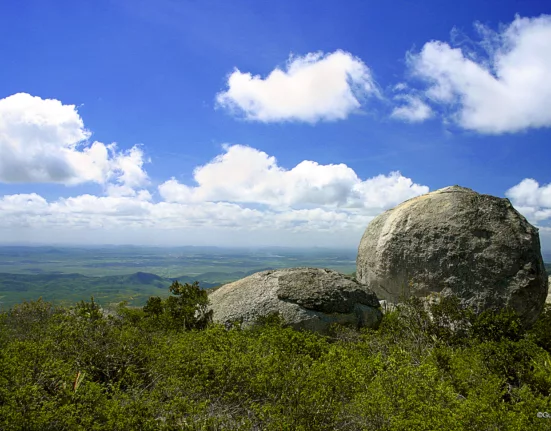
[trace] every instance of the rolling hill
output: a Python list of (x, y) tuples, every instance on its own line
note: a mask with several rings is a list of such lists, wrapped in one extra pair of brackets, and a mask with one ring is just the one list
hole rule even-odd
[(115, 303), (125, 300), (131, 305), (143, 305), (150, 296), (167, 296), (170, 284), (175, 280), (185, 283), (191, 283), (198, 279), (202, 288), (211, 288), (225, 281), (203, 281), (201, 276), (196, 277), (184, 276), (173, 278), (164, 278), (154, 274), (142, 272), (137, 272), (126, 275), (121, 275), (97, 277), (85, 276), (81, 274), (62, 274), (56, 273), (34, 274), (22, 274), (0, 273), (0, 306), (7, 309), (17, 303), (27, 300), (35, 300), (41, 297), (45, 300), (55, 303), (72, 304), (84, 299), (89, 299), (92, 295), (100, 304)]

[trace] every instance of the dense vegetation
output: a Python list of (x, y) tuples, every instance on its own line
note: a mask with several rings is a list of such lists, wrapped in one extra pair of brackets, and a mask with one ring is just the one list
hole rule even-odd
[(537, 418), (537, 412), (551, 412), (551, 309), (549, 305), (534, 327), (525, 332), (513, 312), (486, 312), (478, 316), (461, 308), (453, 298), (432, 306), (432, 320), (420, 302), (413, 300), (386, 315), (378, 331), (338, 327), (330, 337), (284, 328), (276, 315), (250, 330), (211, 324), (206, 310), (207, 294), (196, 285), (173, 283), (168, 299), (151, 298), (143, 309), (130, 308), (123, 303), (109, 312), (102, 311), (95, 301), (82, 302), (70, 308), (54, 306), (42, 300), (20, 304), (0, 314), (0, 430), (215, 430), (219, 429), (326, 430), (551, 430), (551, 419)]

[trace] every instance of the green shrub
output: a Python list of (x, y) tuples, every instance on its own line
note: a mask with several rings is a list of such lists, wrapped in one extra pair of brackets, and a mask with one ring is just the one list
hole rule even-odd
[(201, 289), (198, 282), (181, 284), (175, 280), (169, 288), (171, 295), (164, 301), (159, 297), (150, 297), (143, 309), (146, 316), (156, 319), (160, 324), (170, 328), (179, 329), (204, 329), (212, 320), (212, 311), (208, 311), (208, 307), (209, 301), (207, 291)]
[(524, 334), (524, 330), (519, 317), (512, 309), (505, 309), (499, 311), (491, 310), (487, 310), (481, 313), (475, 318), (469, 331), (470, 336), (482, 342), (487, 341), (512, 340), (516, 341), (520, 340)]
[(95, 302), (92, 296), (90, 302), (81, 301), (76, 305), (74, 309), (77, 316), (91, 320), (98, 320), (102, 318), (103, 314), (100, 305)]
[(547, 430), (550, 422), (536, 417), (537, 411), (551, 411), (551, 356), (547, 348), (548, 308), (527, 334), (518, 329), (516, 316), (508, 312), (475, 314), (460, 307), (456, 300), (444, 300), (427, 308), (415, 298), (385, 316), (378, 330), (337, 328), (331, 337), (285, 328), (278, 316), (268, 316), (251, 330), (228, 329), (218, 324), (200, 324), (202, 297), (191, 284), (182, 289), (175, 285), (172, 309), (163, 301), (152, 300), (143, 310), (121, 304), (112, 311), (103, 312), (95, 302), (77, 304), (75, 308), (54, 308), (42, 301), (22, 304), (0, 314), (0, 430), (214, 430), (218, 429), (247, 430)]
[(528, 334), (535, 343), (541, 347), (551, 353), (551, 304), (546, 304), (544, 309), (538, 319), (532, 327), (528, 332)]

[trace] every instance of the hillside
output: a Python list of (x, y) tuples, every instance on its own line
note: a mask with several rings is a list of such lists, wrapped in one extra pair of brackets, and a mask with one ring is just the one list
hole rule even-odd
[(191, 283), (197, 280), (203, 288), (211, 288), (224, 282), (213, 282), (213, 277), (208, 276), (208, 281), (204, 281), (201, 274), (196, 277), (186, 276), (167, 278), (144, 272), (137, 272), (132, 274), (97, 277), (86, 276), (81, 274), (60, 274), (56, 273), (36, 274), (22, 274), (0, 273), (0, 305), (6, 309), (25, 300), (35, 300), (41, 297), (47, 301), (58, 304), (71, 304), (94, 296), (99, 303), (105, 304), (126, 301), (131, 305), (142, 307), (150, 296), (166, 296), (170, 284), (175, 280), (185, 283)]
[[(149, 272), (139, 272), (123, 275), (89, 276), (76, 273), (67, 274), (54, 272), (50, 273), (27, 274), (13, 273), (0, 273), (0, 306), (6, 309), (25, 300), (35, 300), (41, 297), (47, 301), (58, 304), (72, 304), (84, 299), (89, 299), (92, 295), (99, 303), (110, 304), (126, 301), (132, 306), (143, 306), (150, 296), (166, 296), (168, 286), (175, 280), (184, 283), (192, 283), (198, 280), (201, 287), (208, 289), (246, 277), (257, 272), (274, 268), (267, 267), (245, 271), (235, 271), (231, 272), (215, 271), (210, 271), (194, 275), (183, 275), (176, 277), (163, 277)], [(551, 277), (551, 263), (545, 263), (546, 271)], [(52, 249), (49, 253), (58, 253), (59, 251)]]
[[(530, 331), (524, 331), (515, 315), (486, 313), (477, 316), (454, 306), (453, 302), (432, 306), (432, 313), (440, 318), (430, 320), (422, 303), (413, 301), (386, 315), (377, 331), (339, 327), (329, 336), (283, 328), (275, 315), (250, 331), (213, 324), (195, 325), (195, 310), (188, 297), (181, 303), (172, 296), (172, 307), (144, 310), (119, 306), (106, 315), (93, 302), (81, 303), (72, 308), (53, 307), (42, 301), (17, 305), (10, 313), (0, 312), (0, 430), (268, 430), (337, 431), (468, 430), (549, 430), (549, 420), (537, 412), (551, 412), (551, 305), (547, 308)], [(128, 278), (156, 282), (156, 277), (132, 274)]]

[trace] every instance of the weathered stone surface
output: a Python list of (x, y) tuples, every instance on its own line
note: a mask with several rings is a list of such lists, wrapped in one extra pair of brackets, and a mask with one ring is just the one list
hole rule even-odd
[(492, 307), (510, 306), (520, 314), (525, 324), (530, 325), (540, 314), (547, 295), (547, 277), (542, 260), (538, 230), (514, 209), (508, 199), (479, 194), (467, 188), (452, 186), (411, 199), (376, 217), (368, 226), (360, 242), (357, 260), (357, 277), (360, 282), (369, 286), (379, 298), (395, 302), (411, 295), (423, 297), (432, 293), (457, 294), (463, 302), (480, 310)]
[(548, 282), (548, 293), (547, 297), (546, 302), (547, 303), (551, 304), (551, 277), (550, 275)]
[(398, 304), (396, 304), (386, 300), (380, 300), (379, 303), (380, 301), (381, 312), (384, 314), (389, 313), (396, 310)]
[(344, 275), (332, 270), (315, 268), (292, 268), (260, 272), (221, 287), (209, 294), (214, 321), (221, 323), (242, 321), (242, 327), (251, 326), (259, 317), (278, 312), (286, 324), (297, 329), (309, 330), (324, 333), (328, 331), (330, 325), (334, 323), (348, 324), (360, 326), (377, 327), (382, 317), (377, 296), (365, 286)]

